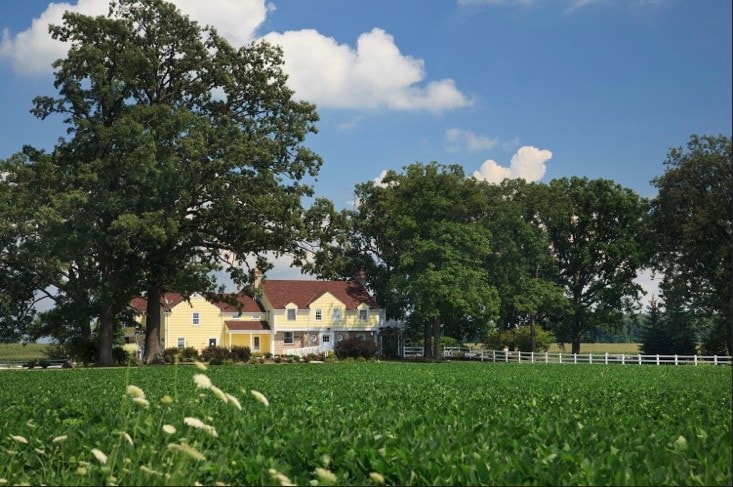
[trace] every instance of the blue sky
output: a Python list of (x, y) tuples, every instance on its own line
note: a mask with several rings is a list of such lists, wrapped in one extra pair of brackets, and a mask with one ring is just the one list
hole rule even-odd
[[(331, 198), (338, 207), (348, 207), (356, 183), (376, 178), (383, 172), (420, 160), (462, 164), (467, 173), (494, 180), (509, 176), (544, 181), (572, 175), (612, 179), (648, 197), (655, 195), (649, 179), (661, 174), (668, 148), (685, 144), (690, 134), (732, 134), (731, 0), (723, 0), (281, 0), (175, 0), (181, 10), (204, 23), (213, 24), (235, 44), (261, 38), (283, 45), (289, 75), (297, 96), (316, 102), (321, 117), (320, 132), (307, 141), (326, 161), (315, 185), (317, 195)], [(59, 21), (61, 10), (68, 7), (97, 14), (106, 11), (106, 0), (81, 0), (49, 7), (45, 0), (0, 1), (0, 89), (3, 111), (0, 157), (8, 157), (26, 143), (49, 149), (64, 132), (58, 120), (39, 122), (28, 113), (34, 96), (53, 92), (49, 61), (64, 53), (47, 38), (46, 23)]]

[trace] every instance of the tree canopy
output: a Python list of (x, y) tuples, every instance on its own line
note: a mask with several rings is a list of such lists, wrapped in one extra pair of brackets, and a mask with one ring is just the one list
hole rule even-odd
[(716, 324), (712, 334), (706, 341), (708, 350), (717, 353), (730, 353), (733, 349), (733, 145), (730, 137), (692, 135), (686, 147), (671, 148), (665, 162), (666, 169), (663, 175), (651, 181), (660, 190), (651, 203), (651, 231), (656, 243), (655, 267), (664, 274), (662, 289), (665, 300), (678, 303), (677, 308), (687, 309), (712, 318)]
[[(59, 114), (64, 116), (68, 134), (49, 154), (29, 149), (3, 164), (14, 199), (47, 190), (32, 206), (39, 245), (33, 246), (21, 228), (9, 243), (41, 260), (51, 260), (55, 266), (38, 279), (37, 291), (55, 286), (54, 300), (72, 302), (74, 310), (89, 304), (89, 314), (99, 320), (99, 362), (111, 362), (111, 348), (116, 326), (133, 296), (144, 294), (148, 297), (146, 360), (154, 360), (159, 352), (159, 299), (168, 289), (185, 293), (217, 291), (213, 271), (226, 270), (236, 282), (247, 284), (248, 274), (243, 267), (258, 256), (258, 266), (266, 271), (265, 252), (298, 252), (298, 242), (311, 237), (300, 199), (313, 193), (303, 179), (317, 175), (322, 160), (303, 145), (307, 133), (316, 131), (317, 114), (313, 105), (294, 101), (283, 71), (281, 50), (262, 42), (235, 49), (212, 28), (199, 26), (162, 0), (121, 0), (112, 5), (107, 16), (93, 17), (67, 12), (62, 25), (51, 27), (52, 37), (70, 45), (67, 57), (54, 62), (57, 97), (36, 97), (33, 112), (41, 118)], [(4, 260), (37, 275), (31, 266), (22, 267), (5, 245)]]

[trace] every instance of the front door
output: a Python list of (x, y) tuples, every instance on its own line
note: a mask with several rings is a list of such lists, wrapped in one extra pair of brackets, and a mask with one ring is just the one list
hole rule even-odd
[(329, 332), (321, 332), (320, 335), (320, 341), (319, 352), (332, 352), (334, 349), (333, 339), (333, 335)]

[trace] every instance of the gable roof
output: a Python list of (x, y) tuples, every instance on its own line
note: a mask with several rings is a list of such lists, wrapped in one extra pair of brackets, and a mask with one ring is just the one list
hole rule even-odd
[(361, 304), (365, 304), (374, 310), (379, 307), (363, 286), (355, 281), (323, 281), (301, 280), (265, 280), (262, 284), (264, 293), (274, 309), (284, 309), (287, 304), (292, 302), (300, 308), (307, 308), (314, 301), (326, 293), (330, 293), (345, 305), (347, 309), (355, 309)]
[[(207, 300), (219, 308), (223, 313), (234, 313), (238, 312), (249, 313), (259, 313), (264, 312), (263, 307), (251, 297), (242, 292), (235, 294), (224, 294), (218, 295), (218, 299), (214, 301)], [(176, 306), (185, 300), (184, 294), (170, 292), (164, 294), (161, 298), (161, 307), (166, 311), (170, 311)], [(145, 314), (147, 309), (147, 299), (143, 297), (136, 297), (131, 302), (131, 306), (140, 314)]]

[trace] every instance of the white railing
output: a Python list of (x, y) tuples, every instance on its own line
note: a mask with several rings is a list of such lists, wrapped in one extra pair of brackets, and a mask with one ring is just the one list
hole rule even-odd
[(320, 347), (318, 346), (312, 346), (310, 347), (305, 347), (299, 348), (287, 349), (283, 351), (283, 355), (296, 355), (294, 356), (304, 357), (310, 354), (318, 354), (321, 352), (319, 351)]
[(685, 365), (709, 364), (714, 365), (732, 365), (732, 356), (706, 355), (651, 355), (615, 353), (601, 353), (577, 354), (557, 352), (525, 352), (494, 350), (482, 350), (476, 353), (475, 358), (482, 361), (526, 363), (589, 364), (620, 364), (624, 365), (637, 364), (649, 364), (660, 365), (664, 364)]
[(423, 357), (423, 347), (419, 346), (404, 346), (403, 349), (403, 358), (410, 358)]

